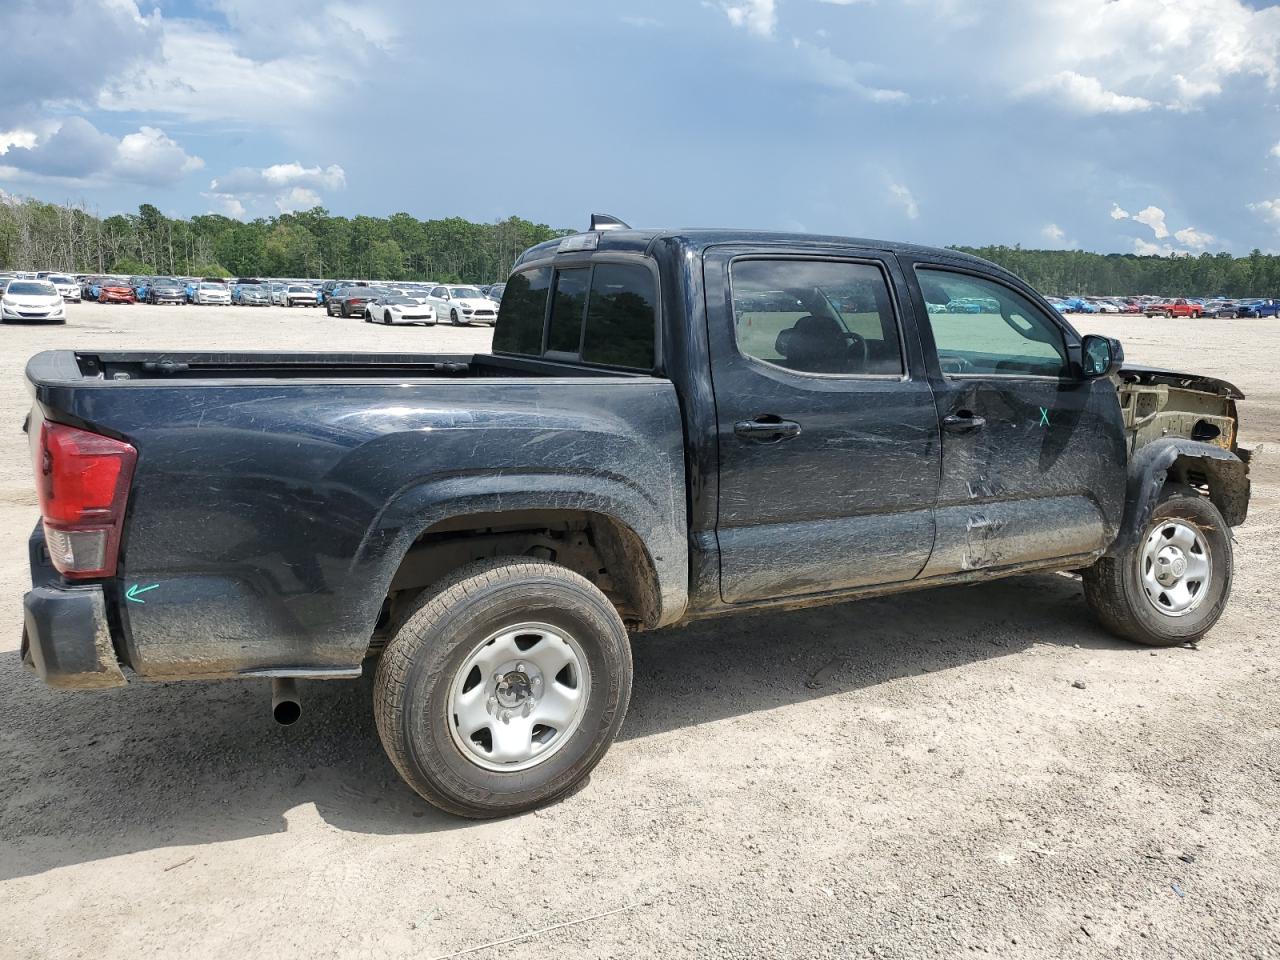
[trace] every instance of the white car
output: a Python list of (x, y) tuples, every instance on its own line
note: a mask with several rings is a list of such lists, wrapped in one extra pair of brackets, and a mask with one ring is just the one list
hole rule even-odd
[(495, 325), (497, 316), (497, 305), (473, 286), (434, 286), (426, 302), (435, 308), (436, 315), (442, 323), (445, 319), (455, 325), (478, 323)]
[(68, 302), (80, 302), (82, 298), (82, 292), (78, 281), (69, 276), (61, 274), (51, 274), (46, 278), (48, 282), (52, 283), (64, 300)]
[(279, 281), (271, 281), (269, 284), (269, 297), (271, 305), (289, 306), (286, 298), (287, 284)]
[(365, 305), (364, 318), (366, 322), (376, 322), (388, 325), (397, 324), (412, 324), (435, 325), (437, 321), (437, 315), (434, 307), (430, 304), (419, 303), (414, 297), (396, 293), (382, 294)]
[(307, 284), (293, 283), (283, 284), (284, 289), (280, 301), (285, 306), (291, 307), (299, 305), (306, 306), (319, 306), (318, 292), (315, 287)]
[(1093, 299), (1088, 301), (1097, 308), (1098, 312), (1104, 314), (1120, 314), (1120, 309), (1118, 305), (1108, 300), (1100, 299)]
[(36, 322), (65, 323), (65, 309), (62, 296), (53, 284), (42, 280), (13, 279), (7, 282), (0, 297), (0, 322)]
[(224, 284), (209, 282), (201, 282), (196, 287), (192, 303), (200, 305), (231, 305), (231, 293), (228, 287)]

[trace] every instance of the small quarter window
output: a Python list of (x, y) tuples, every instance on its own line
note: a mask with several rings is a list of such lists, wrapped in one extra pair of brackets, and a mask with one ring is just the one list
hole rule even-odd
[(583, 360), (587, 362), (640, 369), (651, 369), (655, 361), (656, 290), (653, 274), (643, 266), (617, 263), (599, 263), (594, 267), (583, 345)]
[(532, 356), (541, 355), (543, 330), (551, 272), (550, 267), (536, 267), (512, 275), (507, 284), (494, 331), (493, 351)]

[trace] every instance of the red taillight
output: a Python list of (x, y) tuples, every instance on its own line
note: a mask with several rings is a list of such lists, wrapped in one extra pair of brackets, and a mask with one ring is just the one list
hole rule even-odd
[(135, 448), (124, 442), (51, 421), (42, 422), (35, 465), (36, 481), (48, 552), (54, 567), (69, 578), (109, 577), (115, 574), (119, 541), (130, 484), (137, 455)]

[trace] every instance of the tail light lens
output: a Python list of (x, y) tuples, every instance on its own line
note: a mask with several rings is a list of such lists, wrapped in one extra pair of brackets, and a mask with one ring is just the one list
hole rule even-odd
[(43, 421), (35, 458), (36, 481), (46, 544), (54, 568), (69, 578), (109, 577), (115, 575), (119, 543), (127, 499), (137, 455), (135, 448), (127, 443), (59, 423)]

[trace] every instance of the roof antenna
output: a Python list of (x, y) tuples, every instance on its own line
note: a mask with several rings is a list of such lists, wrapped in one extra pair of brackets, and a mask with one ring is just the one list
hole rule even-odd
[(630, 226), (621, 220), (611, 215), (597, 213), (592, 215), (589, 230), (595, 231), (627, 229), (631, 229)]

